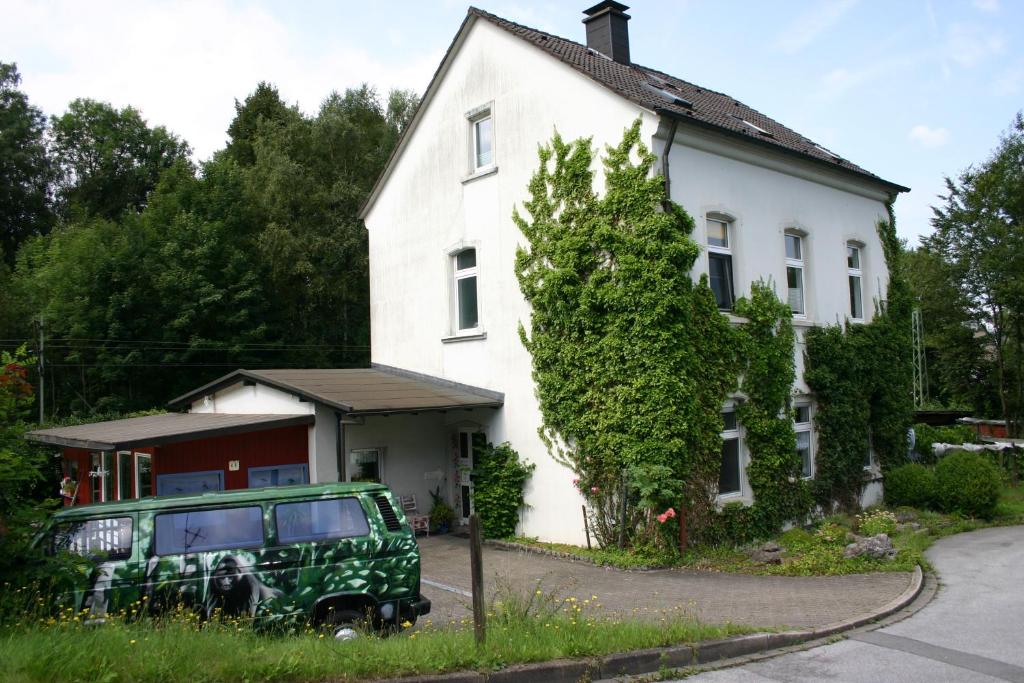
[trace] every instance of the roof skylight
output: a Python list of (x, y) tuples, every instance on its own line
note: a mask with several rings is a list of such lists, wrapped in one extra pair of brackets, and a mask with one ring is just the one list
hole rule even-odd
[(772, 133), (749, 121), (739, 116), (735, 115), (730, 115), (735, 119), (762, 135), (769, 137), (775, 137)]
[(839, 155), (824, 147), (818, 144), (814, 144), (814, 148), (819, 151), (837, 160), (842, 159)]

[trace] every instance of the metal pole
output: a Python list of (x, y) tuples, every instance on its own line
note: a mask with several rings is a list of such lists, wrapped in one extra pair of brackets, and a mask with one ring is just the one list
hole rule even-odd
[(486, 641), (486, 619), (483, 580), (482, 557), (482, 542), (479, 515), (473, 512), (469, 518), (472, 600), (474, 619), (475, 642), (480, 645)]
[(39, 422), (41, 425), (44, 421), (45, 397), (44, 380), (45, 376), (44, 367), (45, 336), (44, 335), (44, 318), (40, 314), (39, 325), (39, 348), (38, 361), (39, 383)]
[(626, 477), (625, 472), (623, 472), (621, 482), (620, 496), (621, 498), (621, 512), (620, 516), (618, 546), (620, 550), (624, 549), (625, 541), (626, 513), (627, 509), (626, 492)]

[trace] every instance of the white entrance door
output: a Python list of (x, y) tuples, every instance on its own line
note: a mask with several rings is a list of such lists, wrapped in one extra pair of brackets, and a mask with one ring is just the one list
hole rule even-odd
[(473, 510), (473, 485), (472, 476), (479, 452), (486, 446), (486, 434), (479, 431), (461, 430), (458, 435), (458, 463), (457, 467), (458, 499), (460, 515), (460, 524), (467, 525)]

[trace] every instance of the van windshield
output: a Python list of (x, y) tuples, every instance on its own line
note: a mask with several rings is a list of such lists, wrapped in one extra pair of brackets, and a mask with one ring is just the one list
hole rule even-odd
[(334, 539), (369, 535), (368, 521), (362, 507), (356, 497), (341, 498), (278, 504), (275, 510), (276, 521), (279, 541), (285, 543)]
[(264, 542), (262, 509), (258, 506), (248, 506), (190, 511), (157, 515), (155, 522), (155, 546), (157, 555), (185, 554), (210, 550), (258, 547)]
[(133, 521), (131, 517), (119, 517), (60, 523), (56, 525), (52, 533), (48, 550), (53, 554), (61, 552), (69, 552), (96, 560), (122, 560), (130, 558), (132, 549), (132, 537)]

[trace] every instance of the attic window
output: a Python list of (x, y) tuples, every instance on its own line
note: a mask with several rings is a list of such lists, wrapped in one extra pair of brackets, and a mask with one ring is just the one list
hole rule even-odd
[(835, 159), (840, 160), (841, 158), (840, 156), (818, 144), (815, 144), (814, 147), (817, 150)]
[(775, 137), (772, 133), (741, 117), (740, 116), (732, 115), (733, 118), (738, 120), (745, 125), (762, 135), (769, 137)]
[(677, 95), (670, 92), (663, 87), (659, 87), (659, 85), (666, 85), (662, 83), (656, 85), (649, 82), (642, 83), (644, 89), (664, 99), (673, 104), (691, 109), (694, 105), (689, 101)]

